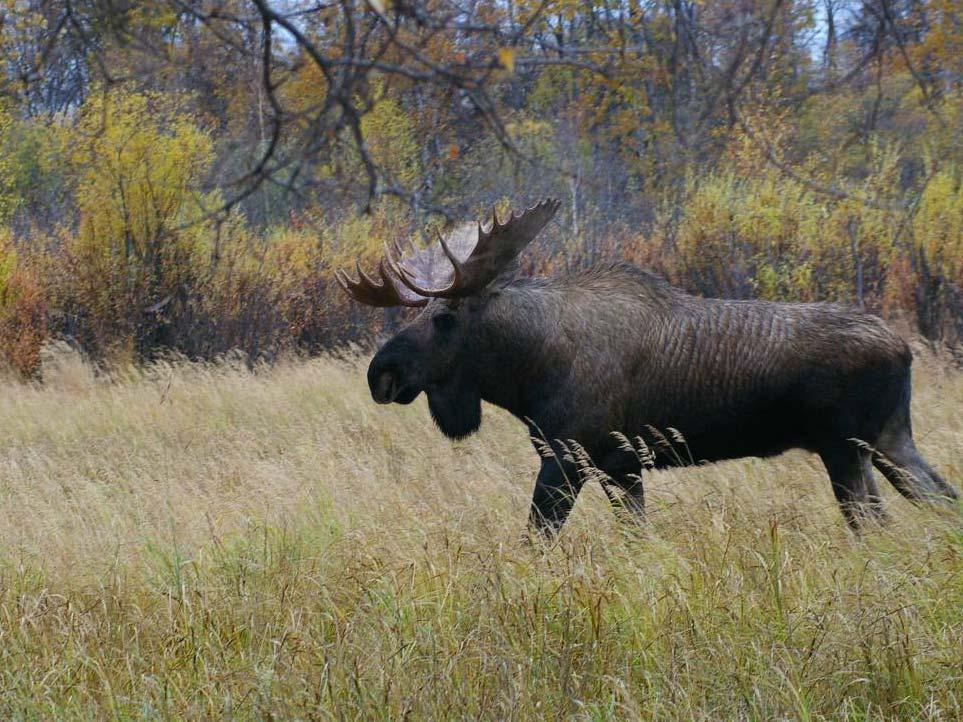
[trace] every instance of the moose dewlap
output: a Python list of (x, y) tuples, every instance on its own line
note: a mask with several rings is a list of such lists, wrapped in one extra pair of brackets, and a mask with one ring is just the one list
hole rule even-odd
[(905, 342), (875, 317), (837, 304), (799, 304), (695, 298), (641, 269), (620, 263), (549, 278), (519, 278), (517, 256), (553, 217), (561, 203), (548, 199), (503, 221), (459, 226), (427, 248), (386, 250), (375, 280), (358, 267), (358, 281), (339, 271), (336, 280), (356, 300), (367, 305), (423, 307), (421, 314), (379, 350), (368, 368), (368, 383), (375, 402), (407, 404), (425, 391), (432, 417), (444, 434), (457, 439), (473, 432), (481, 425), (481, 400), (503, 407), (527, 424), (543, 458), (532, 498), (530, 524), (550, 534), (562, 526), (585, 480), (564, 445), (573, 440), (607, 477), (602, 481), (611, 499), (640, 519), (643, 512), (642, 459), (623, 440), (640, 436), (653, 450), (655, 467), (676, 463), (676, 456), (660, 452), (656, 429), (678, 429), (696, 460), (714, 461), (749, 456), (771, 456), (795, 447), (812, 451), (821, 457), (845, 518), (855, 529), (866, 517), (882, 519), (884, 514), (872, 472), (873, 465), (906, 497), (914, 502), (956, 499), (958, 494), (922, 459), (913, 442), (910, 415), (911, 352)]

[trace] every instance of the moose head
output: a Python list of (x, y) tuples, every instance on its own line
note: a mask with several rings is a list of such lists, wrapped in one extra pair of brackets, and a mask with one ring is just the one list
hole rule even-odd
[(556, 200), (545, 200), (502, 221), (494, 210), (490, 224), (473, 223), (460, 225), (428, 247), (416, 250), (395, 244), (393, 250), (387, 248), (378, 268), (378, 279), (372, 278), (357, 265), (357, 281), (343, 271), (335, 272), (338, 283), (355, 301), (378, 307), (404, 306), (424, 308), (417, 318), (383, 346), (370, 363), (367, 376), (372, 398), (379, 403), (410, 403), (423, 391), (427, 394), (430, 412), (441, 430), (451, 438), (464, 437), (477, 429), (481, 420), (481, 393), (493, 369), (478, 369), (479, 355), (485, 355), (480, 343), (496, 332), (497, 321), (508, 309), (496, 303), (501, 293), (516, 277), (518, 255), (553, 217), (561, 204)]

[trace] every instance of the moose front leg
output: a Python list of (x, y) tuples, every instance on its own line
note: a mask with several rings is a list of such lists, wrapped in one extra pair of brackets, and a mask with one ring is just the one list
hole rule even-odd
[(571, 511), (582, 485), (574, 469), (568, 474), (556, 458), (544, 459), (537, 477), (532, 499), (529, 521), (530, 528), (546, 537), (552, 537), (556, 535)]

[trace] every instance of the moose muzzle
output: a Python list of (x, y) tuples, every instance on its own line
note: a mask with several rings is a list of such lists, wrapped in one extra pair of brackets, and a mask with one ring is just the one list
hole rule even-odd
[(373, 400), (380, 404), (398, 403), (409, 404), (419, 395), (422, 389), (411, 369), (412, 361), (401, 345), (391, 341), (382, 348), (371, 361), (367, 374), (368, 384)]

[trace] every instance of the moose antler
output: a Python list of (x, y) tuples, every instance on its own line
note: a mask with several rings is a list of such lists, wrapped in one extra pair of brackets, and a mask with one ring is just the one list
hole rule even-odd
[(547, 199), (518, 214), (514, 213), (502, 223), (493, 208), (491, 224), (486, 228), (479, 223), (462, 225), (445, 236), (439, 234), (437, 243), (406, 255), (400, 245), (395, 242), (393, 252), (386, 247), (385, 256), (379, 264), (380, 282), (371, 278), (357, 265), (359, 280), (354, 282), (343, 270), (336, 271), (335, 276), (342, 288), (357, 301), (374, 306), (424, 306), (431, 297), (455, 298), (473, 295), (492, 283), (551, 219), (560, 207), (560, 200)]
[(397, 306), (420, 307), (428, 303), (428, 298), (414, 293), (394, 280), (388, 270), (386, 261), (384, 258), (379, 265), (378, 271), (381, 278), (380, 282), (369, 277), (360, 267), (360, 263), (356, 262), (356, 269), (359, 277), (358, 281), (352, 280), (344, 270), (338, 269), (334, 272), (335, 278), (341, 287), (355, 300), (363, 304), (378, 307), (390, 307)]
[[(451, 298), (468, 296), (477, 293), (491, 283), (552, 218), (560, 206), (560, 200), (547, 199), (518, 214), (512, 213), (506, 222), (500, 222), (494, 208), (490, 226), (486, 229), (480, 224), (463, 226), (446, 238), (439, 236), (437, 247), (433, 246), (402, 262), (388, 256), (389, 267), (410, 290), (422, 296)], [(444, 255), (450, 268), (438, 274), (438, 248)], [(436, 284), (442, 277), (446, 285), (439, 288), (427, 286)]]

